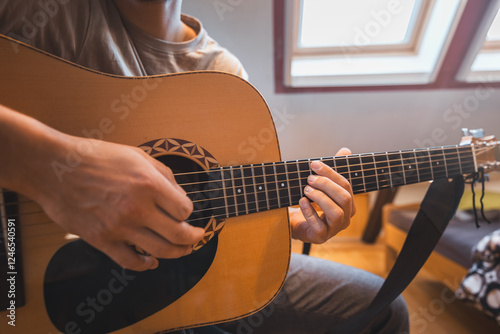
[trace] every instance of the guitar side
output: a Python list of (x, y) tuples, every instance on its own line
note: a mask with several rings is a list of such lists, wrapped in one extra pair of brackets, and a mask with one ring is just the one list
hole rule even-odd
[[(133, 146), (166, 138), (181, 138), (210, 153), (221, 166), (277, 161), (281, 160), (275, 128), (268, 107), (260, 94), (249, 84), (236, 76), (214, 72), (198, 72), (163, 76), (131, 78), (108, 75), (85, 69), (3, 37), (0, 40), (0, 104), (31, 116), (63, 132), (80, 137), (91, 137)], [(154, 333), (169, 330), (192, 327), (232, 320), (253, 313), (268, 304), (276, 295), (284, 283), (290, 257), (290, 233), (286, 208), (227, 219), (218, 240), (216, 256), (208, 271), (194, 287), (172, 304), (147, 318), (115, 333)], [(60, 247), (68, 243), (65, 232), (43, 214), (25, 215), (37, 206), (29, 203), (20, 205), (19, 221), (22, 231), (23, 256), (26, 291), (26, 305), (16, 309), (16, 328), (8, 326), (6, 321), (0, 322), (0, 331), (5, 333), (44, 332), (58, 332), (47, 315), (43, 293), (45, 271), (50, 260)], [(254, 140), (259, 140), (259, 146), (250, 145)], [(7, 311), (1, 311), (0, 315), (5, 319)], [(68, 152), (70, 158), (79, 152)]]

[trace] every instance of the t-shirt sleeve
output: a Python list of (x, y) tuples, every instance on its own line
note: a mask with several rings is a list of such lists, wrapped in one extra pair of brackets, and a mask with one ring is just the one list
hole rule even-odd
[(213, 70), (225, 72), (237, 75), (241, 77), (246, 80), (248, 80), (249, 76), (239, 59), (231, 52), (227, 49), (218, 44), (216, 41), (209, 36), (207, 36), (206, 43), (204, 46), (203, 51), (205, 62), (201, 64), (202, 69)]
[(56, 0), (46, 0), (42, 1), (38, 0), (0, 0), (0, 33), (55, 55), (71, 61), (76, 59), (81, 49), (88, 27), (90, 8), (92, 1)]
[(214, 64), (214, 68), (217, 70), (230, 73), (235, 74), (241, 77), (246, 80), (250, 79), (249, 78), (248, 74), (240, 61), (237, 57), (227, 50), (223, 49), (215, 60)]

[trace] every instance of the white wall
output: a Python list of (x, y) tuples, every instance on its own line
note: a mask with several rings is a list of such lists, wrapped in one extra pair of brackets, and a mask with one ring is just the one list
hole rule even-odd
[[(462, 127), (474, 128), (483, 127), (488, 134), (500, 135), (500, 87), (491, 92), (480, 91), (488, 95), (486, 99), (478, 100), (475, 89), (459, 90), (444, 90), (314, 93), (278, 94), (274, 93), (272, 0), (184, 0), (184, 12), (199, 18), (212, 37), (229, 49), (241, 60), (250, 76), (250, 81), (259, 89), (266, 99), (272, 111), (281, 115), (285, 113), (293, 117), (285, 120), (275, 117), (275, 121), (280, 128), (279, 137), (284, 159), (290, 159), (333, 155), (339, 147), (345, 146), (351, 148), (354, 153), (382, 151), (428, 146), (458, 144), (460, 140)], [(448, 109), (461, 106), (465, 112), (464, 117)], [(479, 105), (471, 107), (465, 104), (479, 101)]]

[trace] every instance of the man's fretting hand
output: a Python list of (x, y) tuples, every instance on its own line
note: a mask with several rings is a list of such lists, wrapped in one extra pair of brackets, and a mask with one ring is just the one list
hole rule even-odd
[[(317, 161), (313, 161), (310, 166), (316, 174), (308, 176), (308, 184), (304, 190), (305, 197), (301, 198), (299, 202), (300, 209), (296, 208), (289, 208), (292, 233), (292, 237), (300, 240), (304, 242), (317, 243), (324, 243), (339, 232), (348, 227), (351, 219), (356, 210), (351, 185), (344, 177), (322, 162)], [(336, 155), (347, 155), (352, 154), (350, 150), (343, 148)], [(311, 203), (310, 200), (314, 201), (314, 207)]]

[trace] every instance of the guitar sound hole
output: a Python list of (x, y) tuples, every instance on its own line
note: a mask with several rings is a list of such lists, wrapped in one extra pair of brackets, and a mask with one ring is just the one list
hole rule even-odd
[(174, 155), (164, 155), (155, 158), (170, 168), (174, 174), (177, 183), (186, 191), (187, 195), (193, 202), (193, 212), (188, 219), (187, 222), (194, 226), (198, 227), (205, 228), (213, 214), (211, 207), (211, 197), (215, 197), (210, 192), (207, 172), (197, 163), (185, 157)]

